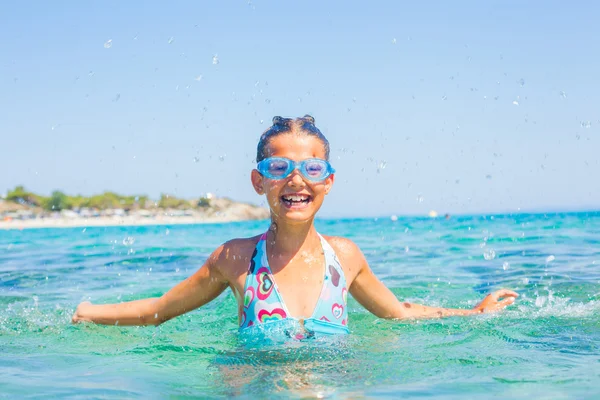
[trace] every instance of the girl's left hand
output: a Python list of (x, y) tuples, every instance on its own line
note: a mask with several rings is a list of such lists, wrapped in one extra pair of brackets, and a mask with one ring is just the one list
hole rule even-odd
[(501, 289), (490, 294), (485, 297), (481, 303), (474, 307), (474, 310), (481, 313), (489, 313), (499, 311), (509, 305), (513, 304), (515, 300), (519, 295), (515, 292), (507, 289)]

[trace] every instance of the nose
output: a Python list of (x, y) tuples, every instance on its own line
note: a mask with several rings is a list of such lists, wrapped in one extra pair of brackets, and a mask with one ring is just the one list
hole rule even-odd
[(291, 187), (304, 187), (306, 183), (301, 175), (300, 171), (296, 168), (292, 173), (291, 177), (288, 181), (288, 185)]

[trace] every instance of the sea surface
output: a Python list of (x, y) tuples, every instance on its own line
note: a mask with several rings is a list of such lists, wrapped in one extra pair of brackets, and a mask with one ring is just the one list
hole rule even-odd
[(237, 333), (236, 302), (229, 290), (206, 306), (157, 327), (124, 327), (69, 323), (78, 302), (113, 303), (160, 295), (198, 269), (213, 249), (228, 239), (259, 234), (269, 227), (266, 221), (224, 224), (12, 230), (0, 231), (0, 398), (215, 398), (225, 396), (248, 398), (428, 398), (600, 399), (600, 212), (426, 218), (318, 220), (317, 227), (322, 234), (346, 236), (358, 243), (377, 276), (402, 300), (435, 306), (471, 308), (491, 290), (510, 287), (521, 295), (515, 304), (500, 314), (415, 321), (388, 321), (372, 316), (353, 299), (349, 299), (350, 336), (249, 346)]

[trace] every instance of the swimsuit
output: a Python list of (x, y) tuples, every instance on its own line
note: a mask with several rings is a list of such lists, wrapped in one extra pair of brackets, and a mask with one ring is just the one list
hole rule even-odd
[[(313, 337), (317, 334), (349, 334), (347, 308), (347, 290), (345, 277), (340, 263), (334, 251), (324, 238), (319, 235), (325, 258), (325, 273), (323, 285), (319, 298), (312, 315), (304, 320), (292, 317), (284, 303), (268, 263), (266, 248), (266, 232), (260, 238), (252, 256), (244, 288), (244, 306), (239, 329), (243, 331), (253, 327), (270, 328), (281, 328), (286, 335), (299, 339)], [(292, 325), (299, 329), (288, 329)]]

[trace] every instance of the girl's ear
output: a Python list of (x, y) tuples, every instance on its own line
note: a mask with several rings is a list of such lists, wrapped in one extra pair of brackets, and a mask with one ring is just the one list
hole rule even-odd
[(255, 169), (253, 169), (251, 173), (251, 181), (254, 188), (257, 194), (262, 195), (266, 192), (265, 191), (263, 185), (264, 181), (264, 177)]
[(326, 178), (325, 183), (325, 194), (328, 194), (332, 187), (335, 179), (335, 174), (332, 174)]

